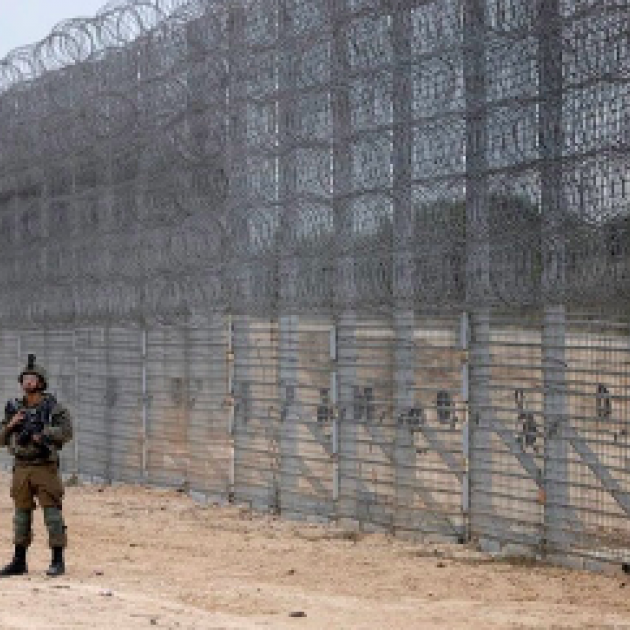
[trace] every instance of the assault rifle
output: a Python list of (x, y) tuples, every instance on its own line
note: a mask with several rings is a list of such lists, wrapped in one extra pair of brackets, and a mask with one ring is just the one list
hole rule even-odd
[(18, 429), (19, 433), (17, 439), (18, 445), (25, 447), (34, 442), (32, 438), (36, 435), (41, 435), (39, 442), (35, 443), (42, 449), (42, 454), (47, 455), (50, 453), (50, 439), (43, 435), (43, 431), (50, 421), (50, 416), (54, 402), (53, 397), (46, 397), (41, 404), (34, 408), (25, 406), (21, 400), (17, 399), (12, 399), (8, 401), (5, 407), (5, 417), (10, 418), (21, 411), (24, 415), (24, 418)]

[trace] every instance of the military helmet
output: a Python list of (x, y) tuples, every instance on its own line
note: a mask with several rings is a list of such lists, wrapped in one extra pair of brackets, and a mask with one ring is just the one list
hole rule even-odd
[(48, 381), (46, 370), (40, 365), (36, 364), (36, 356), (33, 354), (29, 354), (27, 364), (21, 372), (19, 376), (18, 381), (21, 385), (24, 375), (31, 374), (38, 376), (42, 384), (42, 388), (44, 391), (47, 387), (47, 379)]

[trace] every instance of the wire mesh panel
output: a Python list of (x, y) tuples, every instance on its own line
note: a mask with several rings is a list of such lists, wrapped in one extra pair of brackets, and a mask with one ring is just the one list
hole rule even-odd
[[(488, 406), (472, 408), (471, 432), (483, 435), (474, 441), (471, 459), (471, 528), (473, 535), (499, 543), (517, 543), (560, 558), (569, 554), (597, 559), (627, 561), (628, 484), (625, 448), (629, 345), (628, 324), (591, 316), (567, 315), (565, 309), (546, 309), (544, 313), (532, 311), (527, 319), (494, 312), (486, 329), (487, 336), (478, 333), (472, 344), (487, 347), (487, 371), (480, 370), (471, 380), (470, 389), (489, 388)], [(478, 377), (488, 375), (487, 383)]]
[(435, 313), (412, 314), (408, 318), (388, 319), (363, 317), (339, 322), (337, 361), (342, 388), (344, 370), (350, 379), (351, 400), (345, 403), (342, 396), (339, 403), (338, 470), (339, 496), (338, 515), (386, 528), (460, 540), (465, 536), (463, 494), (465, 469), (462, 428), (466, 420), (464, 400), (461, 335), (461, 325), (458, 317)]
[[(341, 463), (340, 474), (340, 513), (366, 523), (380, 524), (391, 528), (393, 524), (394, 489), (394, 472), (392, 464), (394, 456), (395, 426), (392, 410), (393, 331), (389, 322), (377, 319), (361, 318), (340, 322), (338, 342), (339, 374), (350, 373), (353, 380), (342, 385), (349, 389), (352, 398), (342, 401), (340, 409), (339, 458)], [(350, 515), (345, 512), (351, 504), (355, 512)]]
[(628, 399), (630, 383), (630, 328), (627, 323), (618, 323), (593, 316), (580, 316), (576, 314), (568, 318), (566, 342), (567, 417), (565, 426), (559, 427), (559, 434), (566, 444), (568, 496), (571, 509), (571, 518), (554, 523), (556, 547), (567, 547), (574, 553), (628, 562), (629, 536), (630, 492), (628, 438)]
[(229, 463), (230, 451), (226, 403), (227, 379), (227, 329), (224, 321), (218, 317), (193, 327), (164, 327), (146, 330), (146, 402), (148, 406), (146, 422), (147, 455), (146, 459), (148, 481), (216, 495), (227, 494), (229, 483)]
[(486, 323), (473, 322), (471, 334), (471, 352), (483, 347), (486, 354), (476, 354), (478, 364), (471, 374), (470, 390), (486, 389), (488, 394), (484, 404), (475, 406), (471, 411), (471, 433), (477, 434), (471, 452), (471, 527), (473, 535), (493, 540), (539, 546), (542, 536), (545, 480), (545, 435), (542, 319), (534, 314), (527, 319), (527, 327), (523, 318), (515, 319), (495, 312)]
[(76, 332), (77, 382), (78, 395), (77, 412), (77, 432), (79, 467), (83, 474), (107, 480), (138, 481), (142, 479), (142, 456), (143, 442), (141, 416), (142, 382), (141, 361), (142, 354), (141, 337), (138, 328), (84, 328)]
[(189, 390), (188, 378), (190, 359), (188, 355), (189, 347), (186, 328), (180, 327), (161, 327), (147, 332), (146, 360), (147, 364), (147, 392), (149, 404), (147, 427), (147, 476), (150, 481), (172, 486), (185, 487), (189, 482), (192, 465), (189, 448), (190, 410), (193, 394)]
[(281, 419), (281, 459), (282, 481), (280, 492), (281, 510), (288, 515), (326, 519), (334, 516), (333, 493), (333, 418), (335, 411), (334, 405), (333, 358), (331, 351), (333, 324), (331, 320), (324, 317), (290, 316), (280, 319), (281, 346), (279, 359), (283, 405)]
[(244, 317), (234, 319), (234, 351), (235, 355), (234, 376), (235, 415), (234, 422), (234, 495), (237, 501), (245, 501), (262, 508), (277, 510), (280, 504), (280, 484), (281, 400), (279, 388), (279, 335), (277, 322)]
[(398, 509), (410, 508), (413, 512), (413, 525), (428, 534), (437, 534), (455, 540), (462, 540), (465, 535), (464, 505), (464, 440), (463, 427), (467, 420), (463, 380), (464, 376), (462, 357), (462, 321), (456, 314), (423, 312), (416, 317), (413, 335), (413, 359), (414, 380), (411, 387), (413, 404), (396, 419), (402, 431), (411, 431), (415, 453), (413, 489), (416, 495), (409, 506), (398, 505)]
[(214, 316), (206, 323), (189, 329), (186, 341), (189, 345), (189, 363), (187, 375), (189, 402), (189, 427), (188, 432), (191, 463), (189, 482), (192, 489), (207, 495), (226, 496), (229, 491), (229, 479), (231, 459), (231, 448), (226, 401), (227, 389), (227, 364), (226, 360), (228, 331), (224, 318)]

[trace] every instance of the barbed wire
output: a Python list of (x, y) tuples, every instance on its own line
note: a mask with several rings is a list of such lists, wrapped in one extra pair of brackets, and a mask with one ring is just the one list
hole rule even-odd
[(0, 63), (0, 322), (42, 324), (123, 321), (182, 322), (214, 310), (271, 315), (278, 312), (442, 305), (455, 308), (497, 304), (520, 307), (552, 302), (593, 306), (627, 300), (630, 274), (629, 152), (630, 86), (629, 2), (599, 3), (573, 0), (214, 0), (132, 0), (107, 4), (93, 19), (65, 20), (41, 42), (12, 51)]

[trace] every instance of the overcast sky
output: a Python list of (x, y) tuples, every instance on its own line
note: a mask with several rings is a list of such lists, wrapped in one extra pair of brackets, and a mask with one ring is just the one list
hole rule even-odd
[(52, 30), (53, 26), (64, 19), (82, 16), (94, 16), (107, 0), (0, 0), (0, 58), (4, 57), (13, 48), (41, 40)]

